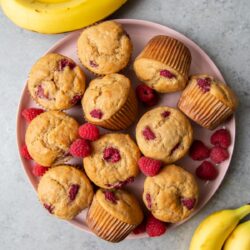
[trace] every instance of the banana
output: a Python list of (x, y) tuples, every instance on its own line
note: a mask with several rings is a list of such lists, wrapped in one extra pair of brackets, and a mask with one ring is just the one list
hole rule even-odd
[(236, 228), (229, 237), (226, 241), (223, 249), (226, 250), (250, 250), (250, 221), (246, 221), (248, 222), (245, 222), (236, 227)]
[(98, 21), (106, 17), (115, 11), (124, 4), (128, 0), (0, 0), (1, 7), (6, 15), (8, 17), (17, 25), (26, 29), (42, 33), (58, 33), (65, 32), (82, 28)]
[[(250, 213), (250, 205), (245, 205), (241, 207), (233, 210), (223, 210), (216, 212), (212, 214), (202, 221), (196, 230), (191, 241), (189, 250), (221, 250), (224, 243), (227, 238), (237, 225), (241, 219)], [(233, 250), (241, 250), (239, 247)]]

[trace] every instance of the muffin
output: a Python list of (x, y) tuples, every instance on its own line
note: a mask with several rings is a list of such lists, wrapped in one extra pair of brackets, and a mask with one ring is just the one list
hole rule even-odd
[(71, 166), (61, 165), (56, 167), (50, 168), (42, 177), (38, 185), (38, 196), (40, 201), (47, 210), (52, 214), (62, 219), (68, 220), (72, 219), (84, 209), (89, 206), (92, 200), (94, 194), (93, 189), (90, 182), (86, 176), (83, 172)]
[(48, 110), (62, 110), (67, 109), (71, 107), (77, 103), (82, 97), (84, 93), (85, 89), (85, 76), (82, 70), (77, 66), (73, 60), (65, 56), (59, 54), (49, 53), (38, 60), (33, 66), (30, 72), (28, 82), (28, 89), (34, 101), (43, 107)]
[(32, 120), (29, 125), (26, 131), (25, 140), (28, 150), (30, 154), (34, 161), (41, 165), (46, 166), (57, 165), (55, 164), (64, 163), (68, 160), (69, 156), (69, 148), (71, 144), (78, 136), (78, 129), (79, 125), (74, 119), (64, 113), (60, 111), (49, 111), (41, 114)]
[(139, 205), (137, 199), (131, 194), (126, 191), (122, 190), (105, 190), (99, 189), (94, 196), (93, 201), (88, 211), (87, 216), (87, 223), (90, 229), (98, 236), (105, 240), (113, 242), (118, 242), (122, 240), (137, 226), (142, 222), (143, 218), (143, 214), (142, 210)]
[(181, 221), (188, 217), (194, 210), (198, 200), (198, 186), (196, 181), (193, 175), (180, 167), (174, 165), (170, 165), (163, 168), (158, 175), (151, 177), (147, 177), (144, 183), (143, 200), (146, 206), (151, 212), (153, 216), (162, 221), (172, 223), (176, 223)]
[(179, 109), (184, 113), (191, 119), (203, 127), (213, 130), (217, 127), (222, 123), (234, 113), (237, 107), (237, 98), (233, 91), (231, 90), (229, 86), (215, 79), (211, 76), (207, 75), (195, 75), (190, 78), (187, 88), (183, 92), (178, 103)]
[(144, 114), (139, 121), (136, 128), (136, 137), (137, 143), (141, 151), (145, 156), (160, 160), (166, 163), (171, 163), (177, 161), (185, 155), (189, 149), (191, 145), (193, 137), (193, 130), (189, 121), (179, 110), (165, 106), (161, 106), (153, 109)]
[(99, 140), (92, 142), (92, 154), (89, 156), (84, 158), (83, 161), (84, 168), (88, 176), (97, 186), (108, 189), (115, 188), (119, 188), (130, 182), (132, 182), (139, 172), (137, 162), (140, 157), (140, 152), (135, 142), (131, 139), (129, 135), (125, 134), (104, 134)]
[(161, 93), (167, 93), (172, 92), (179, 91), (185, 88), (188, 79), (188, 75), (191, 63), (191, 55), (189, 50), (184, 44), (177, 40), (171, 37), (160, 35), (152, 38), (148, 43), (143, 50), (135, 60), (134, 65), (134, 70), (138, 78), (150, 87)]
[(78, 55), (80, 60), (85, 67), (92, 72), (98, 75), (103, 75), (110, 74), (118, 72), (127, 66), (129, 62), (132, 52), (132, 45), (131, 41), (129, 37), (123, 28), (119, 23), (112, 21), (107, 21), (105, 22), (99, 23), (91, 26), (83, 30), (79, 38), (77, 43)]
[(82, 105), (85, 117), (85, 119), (94, 124), (108, 129), (116, 130), (120, 130), (125, 129), (131, 125), (135, 119), (137, 114), (137, 103), (134, 91), (128, 78), (120, 74), (111, 74), (103, 77), (92, 80), (89, 86), (86, 91), (82, 100)]

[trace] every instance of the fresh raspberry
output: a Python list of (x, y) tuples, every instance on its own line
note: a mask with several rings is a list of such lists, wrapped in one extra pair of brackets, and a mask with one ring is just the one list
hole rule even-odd
[(141, 102), (142, 102), (148, 106), (152, 106), (156, 104), (158, 99), (157, 96), (156, 92), (151, 88), (148, 86), (144, 84), (141, 84), (136, 87), (136, 92), (137, 96)]
[(91, 149), (90, 145), (88, 141), (84, 139), (77, 139), (71, 144), (70, 149), (70, 151), (71, 155), (76, 157), (83, 158), (89, 156), (91, 153)]
[(211, 84), (211, 80), (210, 78), (200, 79), (202, 78), (198, 79), (197, 78), (197, 83), (199, 87), (202, 91), (203, 92), (205, 93), (210, 91)]
[(150, 215), (147, 220), (146, 226), (146, 230), (147, 234), (151, 237), (156, 237), (161, 235), (165, 233), (167, 229), (166, 224), (163, 222), (157, 219), (152, 215)]
[(82, 125), (79, 128), (79, 134), (82, 138), (87, 140), (94, 141), (98, 139), (100, 134), (99, 133), (99, 129), (94, 125), (90, 123), (86, 123)]
[(109, 148), (105, 148), (103, 152), (103, 159), (107, 161), (108, 162), (114, 163), (118, 162), (121, 158), (120, 154), (118, 149), (111, 147), (107, 147)]
[(66, 67), (68, 66), (71, 70), (75, 68), (76, 64), (74, 62), (67, 60), (69, 59), (64, 58), (59, 61), (58, 62), (58, 70), (61, 71)]
[(48, 167), (45, 167), (38, 164), (37, 164), (33, 167), (32, 171), (33, 175), (39, 177), (44, 175), (44, 174), (48, 169)]
[(144, 156), (139, 159), (138, 164), (141, 171), (147, 176), (153, 176), (157, 175), (160, 170), (162, 164), (161, 161), (157, 160), (147, 157)]
[(212, 163), (208, 161), (204, 161), (196, 170), (196, 174), (200, 179), (205, 180), (215, 180), (218, 175), (218, 171)]
[(143, 135), (146, 140), (152, 140), (156, 138), (155, 134), (154, 133), (150, 128), (149, 126), (146, 126), (142, 132)]
[(50, 214), (53, 214), (53, 208), (54, 210), (53, 206), (45, 203), (43, 204), (45, 209), (47, 209)]
[(69, 193), (69, 197), (71, 201), (75, 200), (76, 197), (78, 193), (80, 186), (77, 184), (71, 184), (70, 186)]
[(95, 109), (91, 111), (90, 114), (93, 118), (101, 119), (103, 115), (102, 111), (99, 109)]
[(39, 84), (37, 88), (36, 95), (37, 97), (43, 99), (49, 99), (49, 97), (47, 93), (46, 95), (43, 87), (40, 83), (40, 86)]
[(33, 108), (26, 108), (28, 109), (24, 109), (22, 112), (22, 115), (25, 119), (27, 122), (31, 122), (34, 118), (44, 112), (44, 110), (43, 109)]
[(181, 198), (181, 202), (183, 205), (184, 206), (189, 210), (193, 209), (195, 205), (196, 201), (196, 199), (194, 198)]
[(106, 190), (104, 191), (105, 199), (107, 200), (113, 203), (113, 204), (117, 204), (117, 201), (118, 199), (115, 195), (114, 191)]
[(219, 146), (224, 148), (228, 148), (230, 146), (231, 142), (231, 137), (229, 131), (226, 129), (220, 129), (216, 131), (212, 134), (212, 135), (210, 139), (211, 143), (212, 144), (216, 146)]
[(146, 196), (147, 206), (150, 210), (152, 206), (152, 204), (151, 195), (148, 193), (146, 193)]
[(28, 160), (32, 160), (32, 158), (29, 153), (28, 150), (27, 146), (25, 143), (21, 148), (21, 153), (22, 157)]
[(137, 235), (138, 234), (144, 233), (146, 230), (146, 221), (145, 220), (133, 230), (133, 233)]
[(132, 176), (123, 181), (119, 181), (113, 184), (106, 184), (104, 185), (110, 188), (120, 189), (124, 187), (126, 185), (130, 183), (134, 182), (134, 177)]
[(75, 95), (70, 102), (71, 102), (72, 105), (74, 105), (78, 103), (82, 98), (82, 95)]
[(90, 66), (95, 68), (99, 66), (95, 61), (91, 60), (89, 62)]
[(209, 148), (205, 145), (204, 144), (202, 141), (198, 140), (194, 140), (194, 141), (191, 146), (189, 152), (190, 157), (194, 160), (199, 160), (197, 161), (203, 160), (209, 157), (210, 152)]
[(210, 157), (213, 162), (217, 164), (222, 162), (229, 158), (229, 154), (227, 150), (228, 149), (223, 148), (219, 146), (216, 146), (212, 148), (210, 153)]
[(164, 76), (163, 77), (171, 79), (175, 77), (175, 75), (169, 71), (167, 70), (161, 70), (160, 72), (160, 76)]
[(171, 112), (169, 111), (163, 111), (165, 112), (161, 113), (161, 116), (164, 118), (166, 118), (170, 116)]

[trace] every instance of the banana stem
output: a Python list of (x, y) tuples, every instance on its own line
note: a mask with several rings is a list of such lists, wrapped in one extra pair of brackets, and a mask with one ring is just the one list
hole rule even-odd
[(250, 215), (250, 204), (247, 204), (243, 206), (237, 209), (236, 208), (236, 212), (240, 218), (241, 219), (248, 215), (249, 213)]

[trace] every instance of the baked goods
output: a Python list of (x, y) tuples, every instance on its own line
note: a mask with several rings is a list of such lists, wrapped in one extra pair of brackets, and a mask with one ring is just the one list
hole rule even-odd
[(154, 89), (159, 92), (164, 93), (173, 92), (181, 90), (185, 88), (188, 77), (191, 61), (191, 55), (189, 50), (184, 44), (177, 40), (171, 37), (160, 35), (154, 37), (150, 40), (142, 51), (135, 60), (134, 65), (134, 69), (136, 74), (138, 78), (150, 87)]
[(49, 53), (38, 60), (33, 66), (30, 72), (28, 82), (28, 89), (32, 97), (37, 103), (43, 107), (48, 110), (62, 110), (67, 109), (71, 107), (77, 103), (82, 97), (84, 93), (85, 89), (85, 76), (82, 70), (77, 66), (73, 60), (65, 56), (58, 54), (53, 53)]
[(137, 114), (137, 103), (134, 91), (128, 78), (120, 74), (111, 74), (103, 77), (92, 80), (89, 86), (86, 91), (82, 100), (82, 105), (85, 117), (88, 121), (96, 125), (106, 128), (114, 130), (120, 130), (125, 129), (130, 126), (135, 119)]
[(60, 111), (49, 111), (41, 114), (32, 120), (29, 125), (26, 131), (25, 140), (28, 150), (32, 158), (38, 163), (44, 166), (49, 166), (61, 163), (65, 163), (69, 156), (69, 148), (71, 144), (78, 136), (78, 129), (79, 125), (73, 118)]
[(193, 175), (181, 168), (175, 165), (170, 165), (164, 167), (159, 174), (153, 177), (147, 177), (144, 183), (143, 200), (146, 206), (156, 218), (162, 221), (173, 223), (176, 223), (186, 218), (193, 212), (198, 200), (198, 186), (195, 179)]
[(132, 50), (132, 44), (130, 38), (119, 23), (112, 21), (107, 21), (105, 22), (99, 23), (91, 26), (83, 30), (79, 38), (77, 43), (78, 55), (80, 60), (84, 66), (92, 72), (99, 75), (104, 75), (118, 72), (127, 66), (129, 62), (131, 56)]
[(136, 198), (130, 193), (126, 191), (122, 190), (105, 190), (99, 189), (94, 196), (93, 201), (88, 211), (87, 218), (87, 223), (90, 229), (98, 236), (105, 240), (113, 242), (118, 242), (125, 238), (132, 230), (142, 222), (143, 218), (143, 213), (140, 207)]
[(140, 119), (137, 125), (136, 130), (136, 137), (137, 143), (141, 151), (145, 156), (160, 160), (166, 163), (171, 163), (176, 161), (184, 156), (187, 152), (192, 142), (193, 136), (193, 130), (190, 123), (186, 117), (177, 109), (165, 106), (161, 106), (153, 109), (145, 113)]
[(183, 92), (178, 103), (179, 109), (187, 115), (191, 119), (200, 125), (204, 127), (212, 130), (219, 126), (223, 122), (234, 113), (237, 107), (237, 98), (233, 91), (231, 90), (229, 86), (215, 79), (211, 76), (207, 75), (195, 75), (190, 78), (187, 88)]
[(60, 218), (69, 220), (73, 218), (85, 208), (89, 206), (92, 200), (94, 194), (93, 189), (90, 182), (86, 176), (83, 172), (71, 166), (62, 165), (55, 167), (50, 169), (44, 174), (39, 183), (37, 191), (38, 195), (40, 201), (47, 210), (52, 214)]
[(128, 183), (133, 181), (134, 177), (139, 173), (137, 162), (140, 156), (140, 152), (135, 142), (131, 139), (129, 135), (125, 134), (105, 134), (98, 140), (92, 143), (92, 154), (89, 156), (84, 158), (83, 161), (84, 168), (88, 176), (96, 185), (100, 187), (109, 189), (114, 188), (118, 188)]

